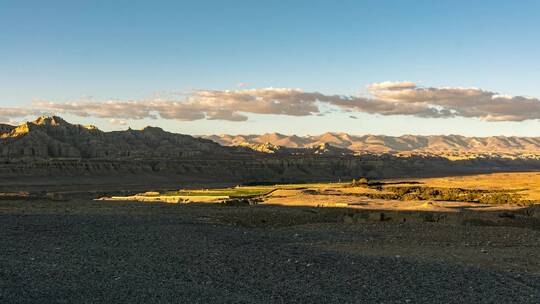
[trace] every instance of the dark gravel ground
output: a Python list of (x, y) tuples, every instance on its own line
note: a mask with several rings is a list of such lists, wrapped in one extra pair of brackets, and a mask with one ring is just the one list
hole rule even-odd
[[(462, 263), (423, 259), (408, 254), (398, 255), (393, 251), (385, 252), (383, 244), (390, 241), (388, 234), (399, 230), (397, 239), (410, 243), (402, 229), (414, 227), (384, 223), (352, 227), (335, 223), (340, 211), (322, 211), (314, 221), (313, 211), (302, 208), (226, 207), (94, 202), (89, 201), (67, 202), (18, 202), (0, 201), (0, 303), (540, 303), (540, 276), (534, 272), (503, 271), (494, 267), (466, 266)], [(362, 250), (333, 250), (333, 245), (370, 243), (381, 248), (363, 255)], [(508, 228), (518, 235), (529, 233), (526, 243), (536, 239), (538, 234), (523, 229)], [(497, 236), (499, 227), (477, 227)], [(426, 234), (426, 242), (432, 241), (425, 232), (415, 232), (414, 240)], [(450, 233), (462, 233), (461, 228), (448, 227)], [(522, 249), (519, 244), (514, 249), (516, 254)]]

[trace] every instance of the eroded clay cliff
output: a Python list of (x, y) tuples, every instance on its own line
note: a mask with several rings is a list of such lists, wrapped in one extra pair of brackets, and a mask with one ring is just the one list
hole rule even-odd
[(540, 160), (525, 158), (504, 158), (487, 156), (458, 160), (453, 160), (435, 155), (413, 155), (403, 156), (384, 153), (369, 153), (355, 155), (345, 148), (337, 147), (327, 142), (303, 148), (296, 148), (267, 144), (251, 144), (234, 147), (224, 147), (210, 140), (167, 132), (159, 128), (149, 127), (139, 130), (104, 132), (93, 126), (71, 124), (58, 117), (44, 117), (16, 126), (2, 126), (0, 134), (0, 184), (13, 184), (24, 185), (34, 180), (50, 183), (61, 182), (71, 184), (93, 182), (125, 184), (129, 182), (152, 185), (167, 182), (173, 183), (182, 182), (265, 183), (314, 181), (339, 181), (364, 176), (372, 178), (419, 176), (431, 176), (467, 173), (540, 169)]

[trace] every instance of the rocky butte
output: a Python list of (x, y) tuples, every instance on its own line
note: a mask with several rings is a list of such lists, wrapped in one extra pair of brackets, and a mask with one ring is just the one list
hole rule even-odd
[[(16, 126), (0, 124), (0, 181), (5, 188), (28, 185), (79, 185), (88, 184), (121, 185), (141, 185), (149, 188), (168, 185), (217, 183), (222, 184), (241, 184), (321, 181), (334, 181), (362, 176), (373, 178), (423, 176), (501, 171), (519, 171), (540, 169), (540, 161), (533, 157), (502, 157), (498, 155), (483, 154), (458, 160), (421, 148), (396, 150), (396, 147), (432, 147), (458, 142), (463, 145), (492, 147), (489, 139), (481, 140), (472, 138), (452, 137), (385, 137), (378, 139), (330, 133), (317, 137), (287, 137), (277, 134), (236, 138), (217, 136), (201, 138), (167, 132), (159, 128), (147, 127), (141, 130), (131, 130), (104, 132), (95, 127), (72, 124), (57, 116), (44, 117)], [(508, 142), (508, 153), (514, 153), (514, 142), (521, 142), (525, 152), (540, 143), (538, 139), (499, 139), (498, 142)], [(460, 149), (455, 149), (452, 153), (462, 153)], [(389, 149), (374, 149), (375, 146)]]

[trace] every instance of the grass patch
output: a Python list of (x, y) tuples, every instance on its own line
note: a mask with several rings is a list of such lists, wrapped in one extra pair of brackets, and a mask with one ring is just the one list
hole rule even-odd
[(269, 188), (245, 188), (239, 187), (237, 188), (209, 189), (193, 190), (183, 190), (167, 192), (159, 195), (164, 196), (218, 196), (241, 197), (248, 197), (262, 195), (269, 193), (273, 189)]

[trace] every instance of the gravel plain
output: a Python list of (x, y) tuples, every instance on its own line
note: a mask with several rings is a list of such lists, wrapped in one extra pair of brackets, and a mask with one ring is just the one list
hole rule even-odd
[(516, 227), (464, 224), (374, 222), (370, 223), (343, 223), (344, 209), (264, 206), (229, 207), (210, 205), (183, 205), (125, 202), (100, 202), (88, 200), (74, 200), (65, 202), (45, 201), (0, 201), (0, 303), (540, 303), (539, 230), (535, 227)]

